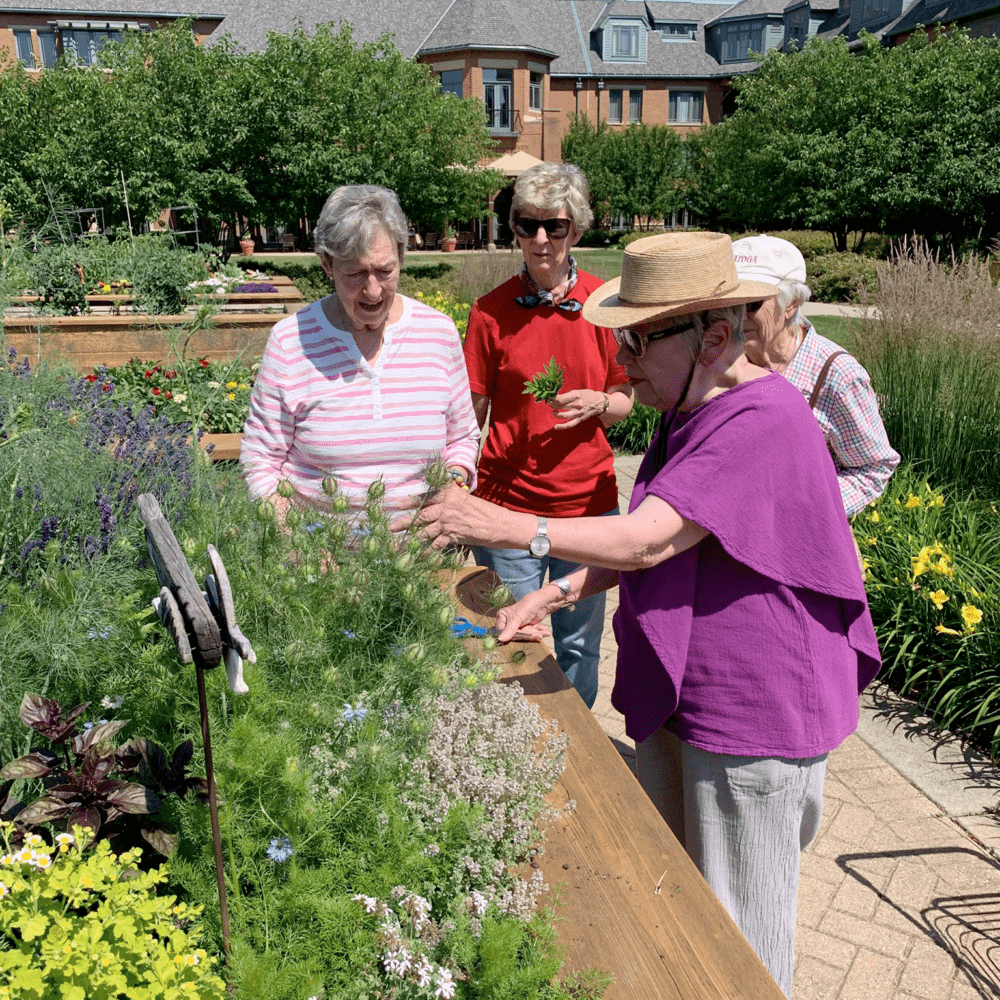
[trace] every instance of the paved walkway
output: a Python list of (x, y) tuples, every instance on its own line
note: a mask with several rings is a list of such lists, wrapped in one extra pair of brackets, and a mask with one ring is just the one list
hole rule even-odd
[[(953, 739), (939, 733), (907, 703), (878, 686), (864, 695), (860, 730), (829, 756), (824, 798), (824, 815), (819, 835), (802, 856), (793, 1000), (971, 1000), (1000, 997), (1000, 816), (984, 811), (1000, 802), (1000, 770)], [(634, 746), (625, 734), (623, 718), (610, 705), (616, 650), (609, 620), (617, 604), (617, 593), (609, 592), (607, 625), (602, 646), (600, 691), (594, 711), (624, 757), (634, 765)], [(640, 458), (626, 457), (615, 461), (625, 510)]]

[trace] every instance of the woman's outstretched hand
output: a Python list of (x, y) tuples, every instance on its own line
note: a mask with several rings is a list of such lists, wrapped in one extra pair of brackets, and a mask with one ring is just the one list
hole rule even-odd
[(397, 531), (411, 528), (418, 532), (422, 540), (434, 548), (443, 548), (449, 545), (484, 545), (489, 547), (497, 539), (496, 526), (499, 518), (505, 513), (503, 509), (478, 498), (453, 484), (426, 497), (414, 516), (396, 518), (390, 525), (390, 530)]
[(546, 616), (561, 606), (563, 602), (559, 598), (553, 599), (545, 593), (545, 587), (530, 593), (516, 603), (501, 609), (496, 618), (497, 636), (498, 642), (523, 641), (540, 641), (548, 635), (550, 631), (538, 625)]
[(555, 424), (554, 430), (568, 430), (593, 417), (600, 417), (605, 411), (606, 394), (596, 390), (580, 389), (558, 394), (547, 402), (560, 422)]

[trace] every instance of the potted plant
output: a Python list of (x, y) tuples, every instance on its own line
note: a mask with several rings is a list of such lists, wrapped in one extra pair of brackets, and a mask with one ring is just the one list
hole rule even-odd
[(457, 234), (454, 228), (450, 224), (446, 223), (442, 230), (441, 237), (441, 248), (443, 252), (454, 252), (457, 247)]
[(248, 234), (246, 234), (239, 240), (242, 253), (247, 256), (252, 256), (254, 252), (254, 238)]

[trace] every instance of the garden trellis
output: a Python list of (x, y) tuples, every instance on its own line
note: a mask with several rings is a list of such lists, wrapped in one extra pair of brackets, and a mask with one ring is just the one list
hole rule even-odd
[(220, 917), (227, 964), (230, 956), (230, 934), (216, 790), (213, 767), (204, 671), (225, 663), (230, 689), (237, 694), (248, 693), (248, 688), (242, 677), (242, 661), (256, 662), (256, 654), (236, 622), (231, 588), (223, 562), (213, 545), (207, 547), (213, 573), (206, 577), (204, 593), (198, 586), (181, 548), (155, 497), (147, 493), (139, 496), (137, 502), (146, 531), (147, 546), (162, 590), (152, 604), (173, 637), (181, 664), (194, 663), (196, 672), (220, 910)]

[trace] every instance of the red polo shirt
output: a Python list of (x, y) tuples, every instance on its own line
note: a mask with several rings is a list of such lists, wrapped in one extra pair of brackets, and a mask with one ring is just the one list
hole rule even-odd
[[(526, 309), (513, 300), (524, 292), (520, 278), (516, 276), (475, 302), (470, 314), (464, 350), (471, 391), (491, 399), (490, 425), (478, 469), (477, 495), (512, 510), (556, 517), (601, 515), (614, 508), (618, 501), (612, 451), (600, 420), (596, 416), (567, 431), (553, 429), (559, 421), (549, 406), (524, 393), (524, 383), (532, 378), (554, 357), (565, 369), (563, 392), (582, 388), (604, 391), (627, 382), (625, 372), (614, 360), (617, 349), (611, 330), (592, 326), (580, 313), (544, 306)], [(579, 270), (577, 284), (568, 298), (583, 302), (603, 281)]]

